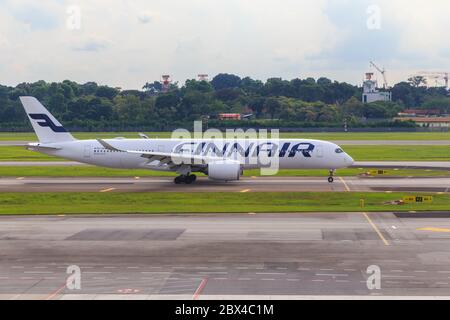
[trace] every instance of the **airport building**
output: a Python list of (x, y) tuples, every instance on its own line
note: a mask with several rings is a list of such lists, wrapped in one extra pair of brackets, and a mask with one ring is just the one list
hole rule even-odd
[(363, 89), (362, 102), (365, 103), (369, 103), (379, 101), (391, 101), (392, 99), (392, 95), (390, 91), (382, 91), (378, 90), (377, 85), (377, 81), (372, 79), (374, 78), (373, 77), (374, 73), (370, 72), (366, 73), (366, 79), (363, 84)]
[(421, 127), (440, 128), (450, 128), (450, 116), (446, 116), (448, 117), (402, 117), (394, 118), (394, 120), (407, 121), (412, 121), (414, 122)]

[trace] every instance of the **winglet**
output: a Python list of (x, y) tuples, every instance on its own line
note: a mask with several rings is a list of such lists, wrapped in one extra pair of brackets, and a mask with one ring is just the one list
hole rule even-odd
[(146, 134), (142, 133), (138, 133), (139, 136), (143, 139), (150, 139)]
[(97, 140), (104, 148), (109, 150), (111, 151), (122, 152), (126, 152), (123, 150), (121, 150), (114, 147), (105, 141), (101, 139), (97, 139)]

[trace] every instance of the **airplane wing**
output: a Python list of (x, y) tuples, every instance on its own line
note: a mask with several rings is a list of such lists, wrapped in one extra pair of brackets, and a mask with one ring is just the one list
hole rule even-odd
[(226, 159), (222, 157), (206, 156), (178, 153), (173, 153), (155, 152), (128, 150), (123, 150), (113, 147), (112, 145), (101, 139), (96, 140), (105, 148), (112, 151), (120, 152), (124, 152), (132, 154), (140, 154), (141, 157), (148, 158), (150, 162), (157, 160), (162, 165), (166, 164), (172, 167), (185, 164), (190, 165), (202, 166), (206, 166), (210, 162), (223, 160)]
[(63, 148), (56, 146), (53, 146), (55, 145), (50, 146), (39, 143), (29, 143), (25, 145), (26, 147), (27, 148), (49, 150), (59, 150)]

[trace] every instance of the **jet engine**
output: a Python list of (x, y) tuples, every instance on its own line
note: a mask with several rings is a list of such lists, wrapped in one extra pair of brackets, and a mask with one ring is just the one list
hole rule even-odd
[(241, 172), (240, 162), (231, 160), (223, 160), (219, 161), (215, 161), (208, 164), (208, 177), (213, 180), (230, 181), (239, 180)]

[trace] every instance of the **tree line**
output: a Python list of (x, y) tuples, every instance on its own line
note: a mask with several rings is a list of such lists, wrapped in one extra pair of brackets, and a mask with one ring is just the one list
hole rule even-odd
[[(105, 130), (169, 130), (180, 126), (190, 128), (194, 120), (207, 121), (210, 126), (304, 127), (342, 127), (344, 123), (355, 127), (372, 126), (411, 126), (411, 123), (401, 123), (390, 121), (398, 112), (406, 108), (440, 109), (442, 113), (450, 113), (450, 99), (445, 88), (427, 88), (418, 78), (396, 84), (392, 89), (393, 102), (377, 102), (366, 104), (361, 102), (362, 88), (343, 82), (333, 81), (324, 77), (317, 79), (312, 78), (287, 80), (279, 78), (271, 78), (264, 82), (247, 77), (243, 78), (232, 74), (223, 73), (216, 76), (210, 81), (187, 80), (183, 85), (172, 84), (166, 93), (160, 82), (146, 83), (141, 90), (123, 90), (91, 82), (81, 84), (68, 80), (58, 83), (49, 83), (41, 80), (33, 83), (21, 83), (14, 87), (0, 85), (0, 130), (16, 131), (31, 129), (18, 97), (28, 95), (36, 97), (69, 129), (94, 131)], [(216, 116), (221, 113), (236, 113), (252, 115), (249, 119), (238, 123), (231, 121), (219, 121)]]

